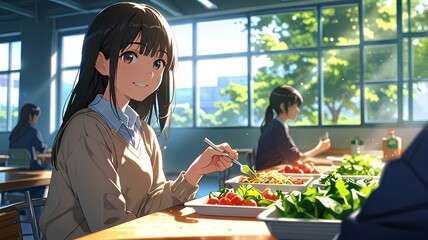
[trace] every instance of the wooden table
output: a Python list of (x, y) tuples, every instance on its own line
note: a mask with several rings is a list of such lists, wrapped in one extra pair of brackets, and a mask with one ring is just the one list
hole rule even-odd
[(12, 171), (16, 171), (20, 169), (17, 167), (0, 166), (0, 172)]
[(29, 171), (20, 170), (18, 171), (10, 171), (0, 172), (0, 192), (4, 191), (20, 189), (39, 186), (46, 186), (50, 184), (51, 175), (53, 170), (49, 170)]
[(37, 153), (36, 156), (38, 160), (39, 158), (42, 163), (43, 164), (51, 163), (51, 154), (50, 152), (48, 153)]
[(127, 222), (86, 236), (79, 239), (86, 240), (111, 239), (207, 239), (232, 240), (237, 239), (244, 240), (248, 239), (271, 240), (275, 239), (270, 233), (265, 223), (254, 218), (232, 217), (210, 216), (196, 214), (193, 208), (181, 205), (175, 207)]

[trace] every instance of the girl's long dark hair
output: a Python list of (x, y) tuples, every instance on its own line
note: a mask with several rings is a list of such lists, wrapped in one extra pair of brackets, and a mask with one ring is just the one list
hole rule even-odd
[(9, 140), (12, 141), (16, 140), (20, 136), (21, 132), (23, 126), (28, 123), (29, 117), (30, 116), (32, 117), (36, 115), (36, 116), (40, 114), (40, 108), (34, 104), (28, 103), (24, 105), (23, 105), (21, 109), (19, 119), (17, 124), (10, 134)]
[[(150, 124), (154, 114), (158, 121), (161, 133), (167, 128), (166, 138), (168, 138), (170, 126), (171, 106), (174, 96), (169, 93), (174, 91), (174, 72), (177, 61), (177, 53), (175, 39), (171, 29), (165, 18), (155, 9), (149, 5), (126, 2), (111, 5), (100, 12), (89, 26), (84, 39), (79, 75), (78, 80), (70, 96), (61, 126), (53, 144), (52, 160), (56, 168), (56, 158), (61, 144), (62, 134), (67, 123), (74, 113), (88, 106), (93, 100), (97, 94), (103, 94), (108, 84), (112, 106), (116, 106), (115, 85), (116, 72), (120, 51), (125, 50), (141, 34), (141, 54), (152, 57), (159, 53), (161, 59), (163, 55), (162, 50), (167, 51), (167, 61), (161, 84), (156, 91), (141, 102), (132, 100), (129, 104), (139, 115), (143, 119)], [(110, 59), (109, 74), (110, 78), (102, 75), (94, 68), (99, 51), (102, 52), (106, 59)]]
[(303, 99), (299, 91), (292, 87), (287, 85), (283, 85), (277, 87), (271, 92), (269, 100), (269, 105), (265, 112), (265, 117), (260, 128), (262, 134), (265, 130), (273, 120), (274, 114), (274, 110), (278, 115), (281, 111), (280, 106), (281, 103), (284, 103), (285, 112), (288, 113), (288, 107), (297, 104), (299, 107), (303, 103)]

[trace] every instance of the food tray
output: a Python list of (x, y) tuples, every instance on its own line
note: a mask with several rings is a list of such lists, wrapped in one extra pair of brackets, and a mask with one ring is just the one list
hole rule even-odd
[(301, 185), (276, 184), (260, 183), (243, 183), (239, 182), (239, 178), (242, 176), (237, 176), (235, 177), (230, 179), (226, 181), (225, 180), (225, 184), (228, 184), (232, 186), (232, 188), (236, 189), (240, 187), (241, 185), (245, 185), (249, 184), (260, 191), (264, 191), (266, 188), (270, 188), (272, 191), (279, 190), (286, 192), (298, 191), (303, 192), (305, 191), (307, 187), (313, 179), (313, 177), (297, 177), (295, 178), (304, 179), (305, 183)]
[(321, 175), (321, 173), (317, 174), (303, 173), (279, 173), (285, 176), (290, 176), (294, 178), (307, 178), (312, 177), (314, 179), (318, 179)]
[(203, 215), (225, 216), (246, 217), (255, 217), (259, 214), (267, 209), (267, 207), (245, 206), (221, 205), (216, 205), (206, 204), (206, 203), (210, 196), (204, 196), (204, 197), (196, 199), (189, 201), (184, 204), (187, 207), (193, 207), (198, 214)]
[(264, 221), (272, 235), (277, 239), (310, 240), (329, 240), (334, 239), (340, 230), (341, 220), (313, 219), (307, 219), (285, 218), (280, 216), (275, 206), (273, 206), (260, 213), (257, 217), (258, 220)]

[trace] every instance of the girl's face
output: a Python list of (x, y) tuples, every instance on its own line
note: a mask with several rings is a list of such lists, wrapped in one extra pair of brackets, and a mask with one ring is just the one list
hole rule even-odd
[(288, 109), (288, 118), (293, 121), (297, 119), (298, 113), (299, 115), (300, 110), (297, 104), (292, 104), (294, 105), (290, 105)]
[(39, 114), (29, 115), (29, 119), (28, 122), (33, 125), (35, 125), (38, 121), (40, 113)]
[(158, 88), (162, 80), (163, 72), (166, 65), (167, 57), (165, 51), (162, 58), (160, 58), (160, 50), (157, 51), (154, 57), (146, 56), (140, 53), (140, 48), (145, 46), (139, 45), (141, 36), (138, 36), (133, 43), (130, 44), (127, 48), (120, 52), (117, 70), (117, 77), (116, 82), (117, 96), (121, 95), (125, 96), (129, 99), (140, 101), (144, 100)]
[[(166, 52), (163, 52), (163, 58), (160, 57), (161, 50), (158, 49), (154, 57), (146, 56), (140, 53), (140, 48), (145, 46), (140, 45), (141, 36), (138, 36), (128, 47), (120, 52), (117, 68), (115, 88), (118, 103), (128, 102), (132, 99), (138, 101), (142, 101), (154, 92), (160, 85), (167, 59)], [(109, 60), (107, 60), (104, 66), (109, 66)]]

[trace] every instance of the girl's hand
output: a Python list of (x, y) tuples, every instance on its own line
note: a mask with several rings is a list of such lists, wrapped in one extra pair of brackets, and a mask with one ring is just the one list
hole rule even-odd
[(330, 149), (331, 145), (331, 143), (330, 139), (323, 139), (325, 140), (320, 140), (319, 145), (318, 143), (321, 152), (323, 152), (329, 149)]
[[(214, 150), (209, 146), (189, 167), (184, 176), (189, 183), (196, 186), (199, 181), (203, 175), (215, 172), (222, 171), (232, 166), (232, 160), (228, 157), (219, 152)], [(227, 151), (232, 158), (238, 159), (237, 151), (232, 149), (226, 142), (221, 144), (217, 145), (220, 149)]]

